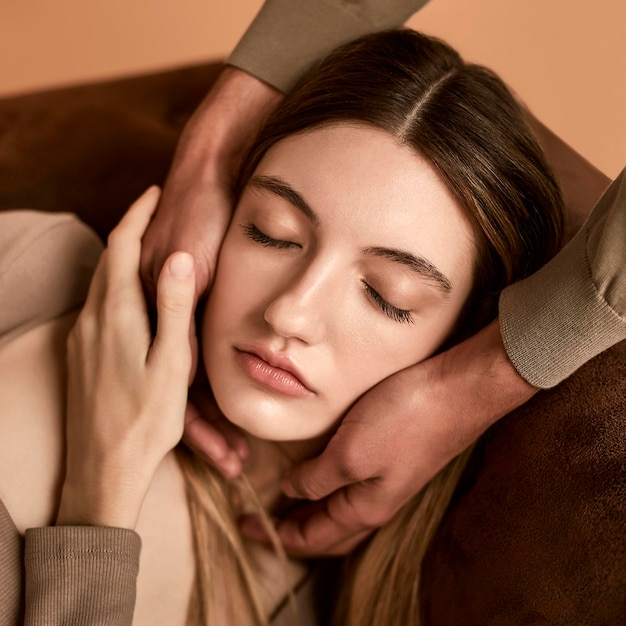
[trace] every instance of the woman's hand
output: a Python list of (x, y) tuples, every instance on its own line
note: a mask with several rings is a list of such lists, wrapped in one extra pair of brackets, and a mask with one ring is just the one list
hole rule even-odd
[(112, 233), (94, 275), (86, 303), (68, 339), (67, 470), (56, 524), (102, 525), (134, 528), (145, 496), (157, 466), (182, 437), (192, 357), (189, 335), (194, 303), (195, 276), (193, 258), (186, 252), (173, 253), (165, 262), (157, 283), (157, 333), (152, 339), (139, 272), (141, 241), (158, 201), (159, 188), (151, 188), (135, 202)]

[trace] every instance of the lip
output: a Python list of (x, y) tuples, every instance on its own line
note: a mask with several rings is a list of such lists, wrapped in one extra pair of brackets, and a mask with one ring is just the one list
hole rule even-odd
[(304, 377), (288, 355), (280, 353), (275, 353), (263, 346), (257, 345), (245, 345), (234, 347), (238, 363), (246, 375), (254, 381), (284, 395), (292, 397), (305, 397), (314, 393)]

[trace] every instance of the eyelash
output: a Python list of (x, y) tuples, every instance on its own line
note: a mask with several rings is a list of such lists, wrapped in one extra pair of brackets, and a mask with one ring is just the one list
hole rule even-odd
[[(410, 324), (414, 324), (414, 320), (410, 311), (395, 307), (382, 298), (382, 296), (366, 282), (362, 281), (365, 287), (365, 291), (383, 313), (391, 319), (399, 323)], [(267, 235), (260, 230), (254, 224), (240, 225), (248, 238), (266, 247), (272, 247), (278, 249), (289, 249), (295, 247), (302, 247), (298, 244), (293, 242), (283, 240), (275, 239)]]
[(405, 324), (414, 324), (414, 320), (410, 311), (397, 308), (390, 304), (380, 296), (380, 294), (364, 281), (362, 281), (365, 287), (365, 291), (381, 310), (387, 316), (394, 321)]
[(254, 224), (240, 225), (248, 238), (266, 247), (271, 247), (279, 249), (287, 249), (295, 247), (302, 247), (297, 243), (288, 241), (275, 239), (267, 235), (260, 230)]

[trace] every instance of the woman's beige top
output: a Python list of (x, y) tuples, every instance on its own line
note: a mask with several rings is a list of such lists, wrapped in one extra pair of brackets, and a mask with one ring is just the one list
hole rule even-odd
[[(106, 624), (117, 625), (132, 624), (141, 541), (136, 533), (125, 529), (97, 527), (46, 527), (29, 529), (22, 538), (0, 498), (0, 625)], [(0, 346), (36, 326), (74, 309), (84, 301), (91, 275), (102, 250), (102, 243), (91, 230), (70, 214), (45, 214), (32, 211), (0, 212)]]

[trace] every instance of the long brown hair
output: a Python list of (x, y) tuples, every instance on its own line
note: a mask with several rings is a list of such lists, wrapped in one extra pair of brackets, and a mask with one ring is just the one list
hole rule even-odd
[[(268, 150), (284, 138), (330, 124), (360, 123), (380, 128), (428, 158), (471, 221), (477, 244), (474, 290), (462, 319), (465, 333), (495, 316), (498, 295), (505, 286), (530, 275), (556, 253), (561, 243), (563, 225), (561, 193), (544, 156), (523, 118), (522, 112), (504, 83), (489, 69), (464, 62), (456, 52), (441, 41), (407, 30), (373, 34), (341, 47), (315, 67), (285, 99), (272, 116), (255, 143), (241, 173), (240, 190)], [(389, 524), (377, 532), (355, 559), (350, 560), (336, 614), (337, 623), (346, 626), (410, 625), (419, 623), (419, 582), (422, 557), (454, 490), (468, 456), (469, 450), (444, 468)], [(199, 529), (207, 526), (224, 527), (217, 514), (198, 504), (195, 509), (196, 544), (200, 558), (207, 553), (206, 532)], [(244, 589), (250, 580), (245, 576), (236, 593), (255, 594)], [(198, 502), (203, 499), (192, 491), (191, 500)], [(202, 490), (201, 481), (195, 481), (195, 490)]]
[(464, 62), (457, 52), (440, 40), (409, 30), (395, 30), (370, 35), (345, 45), (320, 62), (282, 102), (259, 135), (241, 172), (240, 188), (245, 184), (266, 152), (281, 139), (326, 125), (357, 122), (380, 128), (426, 157), (435, 167), (473, 225), (478, 247), (473, 301), (498, 295), (504, 287), (530, 274), (543, 265), (560, 248), (563, 228), (562, 197), (548, 162), (524, 120), (520, 107), (500, 78), (484, 66)]

